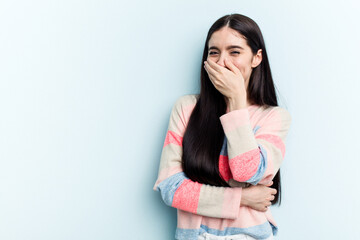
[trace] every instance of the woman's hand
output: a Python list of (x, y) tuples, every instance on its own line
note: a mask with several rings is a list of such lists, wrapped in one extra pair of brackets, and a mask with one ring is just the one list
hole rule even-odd
[(245, 82), (244, 78), (240, 71), (229, 59), (224, 59), (225, 67), (223, 67), (212, 60), (208, 59), (209, 60), (204, 62), (204, 66), (207, 73), (215, 88), (230, 100), (237, 100), (246, 105), (246, 99), (247, 101)]
[(266, 212), (271, 204), (270, 200), (271, 201), (275, 198), (274, 195), (276, 194), (277, 190), (273, 188), (268, 187), (273, 184), (272, 180), (268, 185), (253, 185), (247, 188), (243, 188), (242, 191), (241, 202), (240, 206), (241, 205), (249, 207), (258, 211)]

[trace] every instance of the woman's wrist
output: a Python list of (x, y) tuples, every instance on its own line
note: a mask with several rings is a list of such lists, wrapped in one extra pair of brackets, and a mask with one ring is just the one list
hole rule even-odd
[(228, 98), (228, 103), (229, 111), (239, 110), (242, 109), (246, 109), (247, 106), (246, 101), (246, 97), (245, 99), (235, 98)]
[(240, 205), (243, 206), (248, 206), (247, 193), (248, 192), (247, 188), (244, 188), (243, 186), (242, 191)]

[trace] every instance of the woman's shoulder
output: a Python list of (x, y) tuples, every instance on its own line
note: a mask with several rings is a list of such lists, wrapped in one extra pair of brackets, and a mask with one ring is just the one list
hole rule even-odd
[(198, 97), (197, 99), (197, 94), (186, 94), (188, 95), (183, 95), (177, 98), (174, 105), (173, 106), (171, 116), (171, 121), (175, 121), (176, 123), (172, 125), (179, 127), (179, 126), (183, 126), (179, 129), (177, 129), (177, 132), (182, 135), (187, 125), (189, 119), (196, 104)]
[(185, 95), (181, 95), (183, 96), (178, 97), (174, 105), (175, 105), (176, 108), (193, 107), (195, 106), (199, 96), (198, 94), (187, 94)]
[(290, 113), (289, 110), (283, 107), (279, 106), (263, 106), (261, 107), (262, 111), (262, 117), (266, 119), (277, 119), (291, 122), (292, 118)]

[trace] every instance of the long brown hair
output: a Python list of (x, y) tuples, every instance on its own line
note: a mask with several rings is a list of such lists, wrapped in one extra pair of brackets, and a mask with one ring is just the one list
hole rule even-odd
[[(269, 106), (278, 106), (277, 99), (267, 54), (263, 37), (259, 27), (253, 20), (246, 16), (239, 14), (230, 14), (222, 17), (215, 22), (209, 29), (205, 43), (201, 65), (200, 81), (201, 87), (197, 102), (193, 110), (183, 137), (183, 150), (182, 165), (184, 173), (192, 180), (201, 183), (217, 186), (222, 186), (229, 187), (229, 185), (221, 176), (219, 172), (219, 157), (224, 139), (224, 132), (219, 117), (226, 113), (227, 106), (223, 96), (213, 85), (203, 67), (203, 62), (206, 61), (208, 53), (208, 43), (213, 33), (223, 27), (227, 26), (243, 35), (253, 54), (256, 54), (259, 49), (262, 49), (262, 60), (260, 64), (254, 68), (251, 74), (247, 91), (248, 100), (252, 104), (268, 107)], [(278, 190), (272, 204), (280, 203), (280, 193), (281, 189), (280, 178), (280, 169), (274, 177), (272, 187)]]

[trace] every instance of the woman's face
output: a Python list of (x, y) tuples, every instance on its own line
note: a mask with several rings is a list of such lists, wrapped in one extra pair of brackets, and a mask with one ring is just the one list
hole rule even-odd
[(245, 82), (246, 90), (248, 85), (249, 79), (253, 68), (260, 64), (262, 58), (261, 55), (261, 48), (256, 55), (253, 55), (251, 48), (247, 45), (246, 41), (241, 34), (234, 30), (228, 27), (223, 27), (213, 33), (209, 40), (208, 45), (208, 51), (207, 60), (211, 60), (224, 67), (225, 67), (224, 60), (226, 58), (230, 60), (241, 72), (244, 78)]

